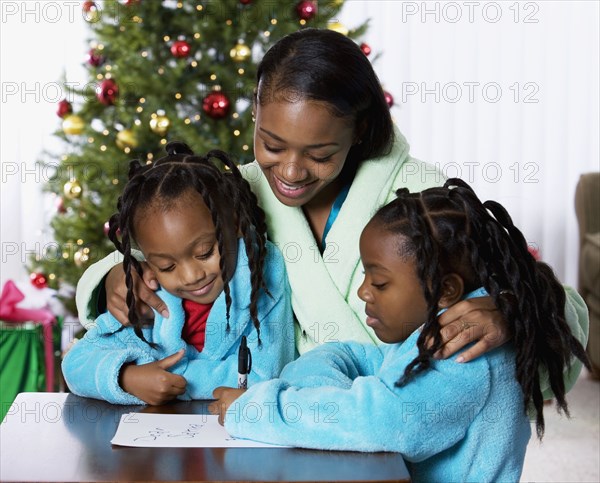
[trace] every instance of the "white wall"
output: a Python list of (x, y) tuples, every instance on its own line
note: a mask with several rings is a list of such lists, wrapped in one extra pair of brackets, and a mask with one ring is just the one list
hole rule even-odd
[(1, 98), (0, 129), (0, 165), (1, 169), (0, 230), (1, 250), (0, 281), (2, 286), (7, 279), (21, 280), (28, 277), (24, 267), (30, 252), (41, 253), (40, 247), (50, 236), (47, 224), (55, 210), (53, 206), (44, 206), (49, 200), (41, 194), (40, 188), (50, 174), (35, 165), (43, 150), (48, 149), (64, 154), (64, 147), (51, 135), (60, 125), (60, 120), (55, 113), (57, 103), (66, 95), (59, 82), (64, 74), (69, 81), (87, 83), (87, 76), (82, 66), (87, 50), (87, 24), (82, 18), (80, 1), (19, 1), (1, 0), (0, 5), (0, 76)]
[[(532, 244), (538, 245), (544, 259), (554, 266), (560, 278), (572, 285), (576, 283), (577, 228), (573, 206), (574, 188), (580, 173), (599, 169), (599, 51), (598, 1), (487, 2), (427, 2), (360, 0), (348, 0), (339, 20), (350, 28), (369, 16), (372, 20), (365, 40), (379, 56), (374, 65), (386, 89), (395, 96), (394, 117), (411, 144), (412, 155), (443, 167), (448, 175), (458, 175), (471, 182), (482, 197), (496, 199), (505, 204)], [(57, 82), (65, 72), (69, 81), (85, 83), (88, 78), (81, 66), (89, 46), (87, 25), (80, 14), (80, 1), (0, 1), (0, 82), (2, 89), (0, 129), (2, 262), (0, 281), (27, 277), (22, 267), (28, 252), (48, 239), (47, 223), (53, 208), (43, 209), (39, 188), (46, 174), (33, 166), (44, 148), (61, 150), (50, 134), (61, 125), (54, 112), (60, 96)]]
[(531, 244), (538, 247), (544, 260), (552, 265), (560, 278), (571, 285), (576, 285), (578, 243), (577, 226), (574, 210), (574, 189), (581, 173), (600, 170), (599, 137), (599, 2), (587, 1), (488, 2), (484, 1), (432, 2), (408, 1), (348, 0), (340, 21), (350, 28), (369, 16), (372, 20), (365, 40), (373, 50), (382, 54), (374, 63), (384, 87), (395, 96), (394, 117), (410, 143), (413, 156), (438, 165), (450, 176), (459, 176), (472, 184), (482, 198), (495, 199), (504, 204)]

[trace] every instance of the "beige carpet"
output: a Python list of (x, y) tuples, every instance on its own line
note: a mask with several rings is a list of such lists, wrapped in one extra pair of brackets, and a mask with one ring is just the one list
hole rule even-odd
[(571, 416), (570, 419), (557, 413), (554, 406), (546, 405), (544, 411), (546, 426), (546, 432), (542, 443), (533, 435), (528, 447), (521, 482), (585, 482), (596, 483), (600, 482), (600, 381), (592, 379), (585, 368), (567, 399)]

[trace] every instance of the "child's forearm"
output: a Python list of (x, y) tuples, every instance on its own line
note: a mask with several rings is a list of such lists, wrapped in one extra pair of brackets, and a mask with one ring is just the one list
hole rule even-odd
[(314, 387), (326, 385), (341, 387), (350, 387), (354, 379), (361, 376), (366, 376), (375, 374), (383, 359), (382, 349), (376, 346), (356, 343), (326, 343), (306, 353), (299, 359), (286, 366), (282, 372), (280, 377), (291, 385), (302, 387)]
[(69, 351), (62, 362), (62, 370), (67, 384), (71, 392), (80, 396), (101, 399), (116, 404), (140, 404), (144, 402), (123, 390), (119, 384), (119, 375), (123, 366), (133, 359), (133, 355), (128, 350), (108, 350), (96, 347), (84, 338), (76, 343)]
[[(447, 449), (463, 438), (474, 416), (481, 411), (489, 391), (490, 377), (484, 366), (486, 362), (478, 361), (465, 370), (465, 365), (441, 372), (432, 370), (420, 376), (420, 381), (396, 390), (377, 376), (358, 377), (349, 388), (328, 386), (314, 387), (291, 386), (283, 379), (268, 381), (250, 388), (230, 405), (225, 418), (225, 427), (232, 436), (251, 439), (269, 443), (330, 450), (374, 451), (396, 451), (416, 460), (421, 460)], [(465, 408), (453, 413), (442, 425), (439, 420), (430, 416), (441, 408)], [(436, 435), (426, 446), (422, 444), (423, 434)]]
[(129, 363), (123, 365), (119, 373), (118, 379), (118, 383), (121, 388), (126, 392), (142, 399), (137, 393), (136, 389), (136, 385), (135, 368), (139, 367), (134, 364)]

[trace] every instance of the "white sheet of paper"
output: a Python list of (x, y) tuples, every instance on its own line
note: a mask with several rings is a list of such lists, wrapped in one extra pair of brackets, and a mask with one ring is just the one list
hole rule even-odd
[(115, 435), (111, 441), (114, 445), (138, 447), (279, 447), (278, 446), (247, 440), (234, 438), (227, 433), (224, 427), (218, 423), (218, 415), (200, 415), (137, 413), (129, 413), (122, 415)]

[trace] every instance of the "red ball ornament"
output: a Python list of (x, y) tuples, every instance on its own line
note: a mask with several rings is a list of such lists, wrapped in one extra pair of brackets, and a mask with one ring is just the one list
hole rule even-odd
[(118, 86), (114, 80), (110, 79), (106, 79), (97, 87), (96, 91), (98, 100), (102, 103), (106, 105), (113, 105), (118, 97), (119, 91)]
[(392, 95), (389, 92), (385, 91), (384, 90), (384, 94), (385, 100), (388, 106), (389, 107), (391, 108), (394, 104), (394, 99)]
[(104, 56), (100, 55), (95, 49), (90, 49), (87, 55), (87, 62), (91, 65), (95, 67), (99, 67), (103, 64), (105, 60)]
[(191, 52), (191, 48), (189, 43), (184, 40), (180, 40), (173, 43), (170, 50), (173, 56), (177, 58), (184, 58), (189, 56)]
[(85, 20), (90, 23), (94, 23), (100, 20), (100, 16), (101, 14), (99, 9), (97, 5), (94, 1), (85, 1), (82, 6), (83, 15)]
[(42, 289), (48, 287), (47, 279), (46, 278), (44, 274), (40, 273), (35, 273), (35, 272), (30, 274), (30, 280), (33, 286), (39, 289)]
[(240, 0), (240, 3), (244, 5), (246, 5), (250, 4), (252, 0)]
[(308, 0), (301, 0), (296, 6), (296, 11), (299, 18), (303, 20), (307, 21), (313, 18), (317, 13), (318, 8), (316, 2)]
[(129, 7), (137, 5), (142, 1), (140, 0), (124, 0), (124, 5)]
[(72, 106), (70, 102), (65, 99), (63, 99), (58, 103), (58, 107), (56, 113), (60, 118), (64, 118), (67, 115), (72, 113)]
[(203, 101), (203, 109), (205, 113), (209, 116), (214, 119), (220, 119), (226, 117), (229, 111), (230, 106), (230, 102), (228, 98), (222, 92), (218, 91), (213, 91), (206, 96)]
[(62, 197), (58, 197), (55, 202), (57, 213), (62, 214), (66, 213), (67, 210), (64, 203), (64, 199)]
[(361, 51), (363, 52), (365, 56), (369, 56), (370, 55), (372, 51), (371, 47), (367, 44), (365, 43), (361, 43), (360, 46)]

